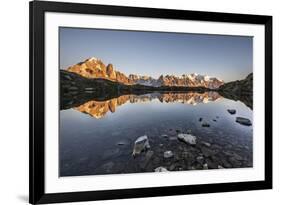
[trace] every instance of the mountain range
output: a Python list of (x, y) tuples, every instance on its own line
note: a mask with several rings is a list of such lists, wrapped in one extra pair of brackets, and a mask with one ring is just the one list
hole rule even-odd
[(150, 76), (144, 76), (133, 74), (128, 75), (128, 76), (121, 72), (116, 70), (112, 64), (105, 65), (101, 60), (94, 57), (85, 60), (67, 68), (66, 70), (80, 75), (84, 77), (92, 79), (95, 78), (101, 78), (109, 80), (127, 85), (142, 85), (156, 87), (166, 86), (183, 87), (205, 87), (211, 89), (216, 89), (223, 85), (224, 81), (214, 77), (210, 77), (206, 75), (200, 75), (195, 73), (191, 74), (183, 74), (182, 76), (166, 75), (162, 75), (156, 79)]

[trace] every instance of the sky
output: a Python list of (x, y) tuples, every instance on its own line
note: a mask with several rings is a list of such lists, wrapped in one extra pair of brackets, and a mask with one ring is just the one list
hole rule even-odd
[(105, 65), (112, 63), (115, 69), (128, 75), (130, 74), (147, 75), (157, 78), (161, 75), (173, 75), (180, 76), (184, 74), (196, 73), (219, 78), (226, 82), (243, 79), (253, 70), (253, 38), (249, 36), (235, 36), (217, 35), (199, 34), (177, 33), (155, 32), (133, 31), (112, 30), (98, 29), (72, 28), (61, 27), (59, 31), (60, 48), (60, 69), (65, 69), (68, 67), (91, 57), (95, 57), (101, 59)]

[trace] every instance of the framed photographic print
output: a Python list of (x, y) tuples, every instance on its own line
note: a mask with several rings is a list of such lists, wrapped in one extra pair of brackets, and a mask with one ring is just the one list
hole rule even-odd
[(30, 204), (145, 197), (265, 189), (272, 189), (272, 16), (144, 8), (68, 3), (32, 1), (30, 5)]

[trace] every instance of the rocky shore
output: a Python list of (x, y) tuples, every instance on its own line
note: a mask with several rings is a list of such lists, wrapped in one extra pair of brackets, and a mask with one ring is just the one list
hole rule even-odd
[[(211, 138), (194, 134), (191, 129), (185, 128), (168, 128), (162, 131), (164, 132), (156, 137), (154, 133), (136, 137), (135, 141), (125, 140), (118, 142), (113, 149), (103, 153), (109, 157), (105, 163), (94, 170), (95, 174), (133, 173), (144, 172), (164, 172), (173, 171), (196, 170), (218, 169), (235, 168), (245, 168), (253, 166), (252, 150), (252, 146), (251, 142), (243, 142), (232, 138), (228, 136), (222, 136), (220, 132), (215, 136)], [(123, 154), (130, 156), (128, 160), (123, 162), (116, 159), (125, 155)], [(202, 121), (198, 121), (198, 125), (203, 124), (206, 119), (202, 119)], [(211, 123), (209, 127), (202, 127), (207, 130), (212, 128)], [(220, 118), (213, 117), (219, 120)]]

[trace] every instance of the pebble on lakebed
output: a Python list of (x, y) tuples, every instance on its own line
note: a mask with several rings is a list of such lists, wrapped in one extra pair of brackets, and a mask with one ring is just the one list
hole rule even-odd
[(210, 124), (206, 123), (208, 122), (203, 122), (202, 125), (202, 127), (210, 127)]
[(243, 125), (247, 126), (251, 126), (252, 124), (250, 120), (246, 118), (240, 117), (236, 117), (236, 122)]
[(164, 154), (164, 158), (170, 158), (174, 156), (173, 152), (171, 151), (165, 151)]
[(153, 170), (156, 172), (170, 172), (164, 167), (158, 167)]
[(196, 136), (194, 136), (190, 134), (184, 134), (180, 133), (182, 134), (178, 134), (178, 137), (177, 135), (178, 140), (182, 141), (189, 144), (194, 145), (196, 144)]
[(236, 114), (236, 110), (234, 109), (227, 109), (227, 110), (231, 115)]
[(202, 141), (201, 144), (205, 145), (206, 147), (210, 147), (212, 145), (210, 143)]

